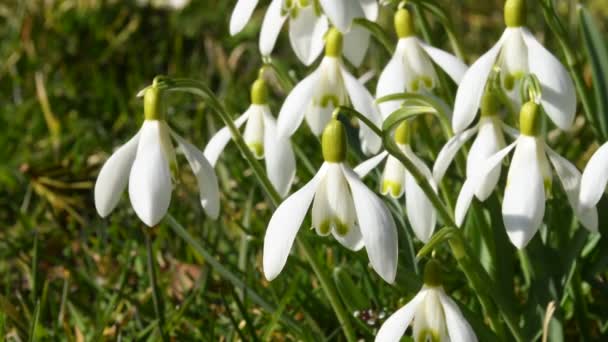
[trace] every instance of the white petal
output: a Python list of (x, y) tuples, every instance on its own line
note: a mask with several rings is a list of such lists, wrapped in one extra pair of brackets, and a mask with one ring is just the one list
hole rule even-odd
[(232, 13), (230, 23), (230, 34), (235, 35), (240, 32), (249, 21), (258, 2), (258, 0), (238, 0)]
[(550, 160), (555, 170), (566, 193), (569, 202), (578, 218), (587, 229), (593, 232), (597, 232), (598, 219), (597, 210), (595, 207), (589, 208), (585, 208), (580, 205), (579, 198), (581, 179), (581, 174), (575, 166), (569, 161), (558, 154), (546, 145), (545, 149)]
[(332, 104), (328, 104), (326, 107), (322, 107), (315, 104), (311, 104), (306, 111), (306, 116), (305, 114), (306, 121), (313, 134), (320, 137), (322, 133), (327, 124), (330, 120), (333, 112), (335, 108)]
[(502, 207), (503, 220), (510, 240), (519, 249), (524, 248), (542, 224), (545, 207), (545, 195), (544, 182), (539, 163), (538, 152), (542, 149), (535, 137), (521, 136), (518, 140), (509, 170)]
[(398, 242), (396, 226), (390, 212), (381, 199), (377, 196), (363, 184), (355, 173), (347, 167), (342, 167), (352, 193), (358, 222), (364, 240), (367, 253), (373, 268), (383, 279), (389, 283), (393, 283), (396, 275), (398, 250), (397, 247)]
[(322, 7), (324, 12), (330, 20), (332, 24), (338, 28), (342, 33), (346, 33), (350, 28), (352, 22), (353, 16), (356, 12), (355, 7), (357, 7), (361, 13), (362, 11), (359, 4), (354, 1), (350, 0), (345, 1), (341, 0), (319, 0), (319, 2)]
[(435, 163), (433, 167), (433, 178), (438, 184), (442, 179), (449, 166), (455, 157), (457, 153), (461, 148), (467, 140), (468, 141), (477, 131), (480, 126), (476, 126), (455, 135), (447, 141), (447, 143), (443, 146), (436, 159)]
[[(497, 117), (490, 117), (488, 118), (482, 118), (480, 124), (479, 132), (469, 152), (467, 160), (467, 174), (470, 174), (481, 168), (484, 162), (490, 157), (502, 149), (505, 145), (504, 137)], [(500, 176), (501, 168), (496, 168), (487, 174), (483, 182), (479, 183), (475, 191), (476, 197), (482, 201), (484, 201), (489, 197), (496, 186)]]
[(371, 21), (376, 21), (376, 20), (378, 16), (379, 8), (378, 1), (376, 0), (359, 0), (361, 6), (364, 12), (365, 16), (365, 18)]
[(455, 219), (457, 226), (461, 227), (476, 190), (479, 186), (479, 184), (483, 184), (490, 173), (500, 166), (502, 161), (508, 154), (511, 150), (517, 146), (517, 141), (516, 141), (495, 154), (485, 161), (478, 171), (467, 175), (467, 178), (459, 194), (456, 205), (455, 212)]
[(439, 293), (439, 298), (444, 310), (448, 333), (451, 341), (459, 341), (476, 342), (477, 338), (470, 325), (463, 316), (457, 304), (442, 290)]
[(273, 0), (269, 6), (266, 12), (261, 28), (259, 45), (261, 54), (264, 56), (270, 55), (275, 46), (278, 35), (287, 17), (281, 14), (282, 0)]
[[(231, 133), (228, 127), (223, 127), (210, 139), (206, 146), (204, 150), (204, 155), (211, 165), (215, 166), (218, 160), (220, 155), (231, 138)], [(237, 128), (240, 128), (247, 120), (252, 107), (250, 107), (247, 111), (234, 121)]]
[(359, 226), (355, 224), (353, 227), (351, 227), (346, 235), (342, 236), (336, 233), (336, 231), (332, 231), (332, 234), (337, 241), (345, 247), (352, 251), (357, 251), (361, 250), (365, 246), (364, 241)]
[(391, 315), (383, 324), (376, 335), (375, 342), (398, 342), (404, 334), (414, 317), (417, 308), (423, 301), (428, 291), (429, 290), (422, 289), (411, 301)]
[(264, 240), (263, 255), (263, 270), (267, 280), (272, 280), (277, 277), (283, 268), (286, 262), (297, 233), (304, 219), (312, 201), (318, 184), (325, 174), (326, 169), (323, 165), (315, 176), (306, 185), (286, 199), (276, 210), (271, 218), (267, 228)]
[(370, 40), (370, 35), (368, 31), (364, 28), (358, 25), (351, 27), (349, 32), (345, 33), (343, 37), (343, 54), (355, 67), (359, 67), (363, 61), (369, 46)]
[(495, 62), (504, 40), (508, 35), (510, 31), (505, 30), (500, 40), (487, 52), (476, 61), (467, 71), (464, 75), (459, 85), (455, 100), (454, 111), (452, 119), (452, 125), (455, 133), (460, 132), (467, 128), (474, 120), (481, 101), (487, 80)]
[(208, 161), (200, 150), (185, 140), (173, 131), (172, 133), (173, 138), (177, 141), (182, 152), (186, 158), (197, 180), (201, 204), (206, 213), (213, 219), (217, 219), (219, 215), (220, 203), (220, 196), (218, 182), (215, 172), (212, 165)]
[(468, 68), (462, 61), (455, 56), (444, 51), (433, 47), (418, 39), (417, 40), (419, 44), (435, 63), (449, 75), (456, 84), (459, 84)]
[(129, 179), (129, 174), (136, 155), (138, 143), (139, 143), (140, 133), (137, 133), (135, 136), (113, 153), (105, 163), (101, 169), (96, 182), (94, 190), (95, 206), (98, 213), (101, 217), (106, 217), (117, 205)]
[[(395, 54), (385, 67), (380, 76), (377, 83), (376, 93), (376, 97), (380, 98), (387, 95), (398, 93), (404, 93), (407, 81), (406, 78), (406, 67), (403, 65), (404, 57), (397, 52), (401, 51), (397, 49)], [(400, 107), (402, 101), (389, 101), (381, 103), (378, 105), (384, 119)]]
[(165, 123), (155, 120), (145, 120), (140, 133), (141, 134), (136, 157), (132, 166), (129, 179), (129, 197), (134, 210), (140, 219), (147, 225), (151, 227), (156, 225), (165, 215), (170, 204), (172, 188), (171, 175), (168, 162), (163, 151), (160, 140), (161, 132), (161, 126)]
[(244, 141), (257, 159), (261, 159), (264, 158), (264, 139), (265, 135), (264, 112), (268, 105), (251, 105), (247, 119), (247, 123), (242, 136)]
[[(320, 235), (325, 235), (334, 232), (342, 226), (349, 229), (355, 225), (356, 219), (355, 210), (352, 197), (340, 163), (330, 163), (325, 163), (327, 170), (324, 179), (318, 186), (313, 204), (312, 215), (313, 225)], [(325, 229), (321, 228), (325, 225)]]
[(319, 74), (318, 69), (298, 83), (292, 90), (287, 97), (284, 102), (279, 113), (277, 121), (277, 131), (279, 136), (286, 137), (293, 135), (303, 120), (308, 107), (311, 102), (313, 94), (319, 78)]
[(562, 130), (567, 130), (571, 128), (574, 121), (576, 109), (576, 94), (572, 79), (562, 64), (548, 51), (543, 47), (527, 29), (522, 28), (523, 37), (528, 49), (529, 71), (537, 76), (540, 82), (542, 89), (542, 98), (541, 100), (543, 108), (552, 121)]
[[(405, 60), (405, 64), (411, 74), (412, 79), (408, 82), (407, 87), (408, 90), (414, 92), (418, 92), (424, 89), (430, 90), (436, 86), (438, 78), (431, 60), (426, 52), (422, 48), (417, 38), (413, 37), (409, 37), (400, 39), (398, 44), (400, 49), (402, 47)], [(428, 84), (427, 80), (432, 83)]]
[(374, 169), (388, 156), (388, 152), (384, 151), (379, 154), (361, 163), (354, 168), (354, 172), (361, 178), (363, 178), (370, 172)]
[(297, 57), (306, 65), (310, 65), (320, 54), (323, 50), (324, 46), (324, 42), (323, 38), (328, 28), (328, 23), (325, 16), (317, 16), (313, 6), (307, 6), (298, 10), (298, 15), (294, 19), (290, 20), (289, 34), (291, 45)]
[[(382, 124), (382, 119), (376, 106), (373, 97), (365, 87), (345, 69), (342, 66), (342, 74), (345, 86), (352, 104), (355, 109), (367, 117), (376, 127), (380, 127)], [(362, 149), (365, 154), (373, 154), (378, 152), (382, 144), (381, 138), (374, 133), (375, 132), (362, 122), (360, 122), (360, 134)]]
[(406, 171), (404, 166), (398, 159), (391, 155), (389, 155), (386, 162), (382, 176), (381, 181), (380, 189), (380, 193), (384, 195), (389, 195), (394, 198), (398, 198), (402, 196), (405, 190)]
[(266, 169), (270, 180), (279, 194), (283, 197), (288, 194), (295, 177), (296, 163), (290, 140), (287, 138), (281, 137), (277, 134), (276, 123), (275, 119), (271, 115), (268, 109), (265, 115), (265, 133), (264, 144)]
[[(436, 224), (436, 212), (432, 204), (426, 195), (409, 172), (406, 172), (405, 182), (406, 204), (406, 210), (408, 218), (414, 232), (419, 239), (426, 243), (432, 235)], [(419, 171), (426, 177), (435, 192), (437, 191), (435, 183), (428, 168), (420, 158), (415, 155), (408, 145), (405, 150), (405, 154), (416, 166)]]
[(581, 179), (581, 189), (579, 197), (582, 206), (590, 208), (596, 206), (600, 200), (606, 188), (608, 181), (608, 143), (604, 143), (593, 155), (586, 166)]

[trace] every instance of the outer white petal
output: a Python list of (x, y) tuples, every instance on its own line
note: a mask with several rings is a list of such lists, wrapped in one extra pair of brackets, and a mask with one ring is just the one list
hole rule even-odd
[(171, 175), (168, 162), (163, 151), (160, 140), (161, 132), (161, 126), (165, 123), (155, 120), (145, 120), (140, 133), (141, 134), (136, 157), (132, 166), (129, 179), (129, 195), (132, 206), (139, 218), (147, 225), (151, 227), (156, 225), (165, 215), (170, 204), (172, 189)]
[(286, 137), (290, 137), (297, 129), (300, 125), (311, 102), (313, 94), (319, 78), (319, 71), (318, 69), (298, 83), (292, 90), (285, 100), (282, 106), (277, 119), (277, 132), (279, 136)]
[(322, 7), (324, 12), (330, 20), (332, 24), (338, 28), (343, 34), (349, 31), (355, 13), (362, 12), (360, 4), (355, 1), (349, 0), (319, 0), (319, 2)]
[(126, 187), (128, 181), (131, 168), (136, 156), (140, 133), (137, 134), (112, 154), (108, 160), (104, 164), (99, 173), (94, 190), (95, 206), (98, 213), (101, 217), (106, 217), (117, 205), (123, 192)]
[(354, 168), (354, 172), (361, 178), (363, 178), (370, 172), (374, 169), (388, 156), (388, 152), (384, 151), (376, 155), (361, 163)]
[(411, 301), (391, 315), (384, 323), (379, 330), (375, 339), (376, 342), (398, 342), (404, 334), (414, 317), (417, 307), (423, 302), (428, 290), (423, 288)]
[(396, 226), (390, 212), (381, 199), (363, 184), (359, 178), (351, 169), (343, 166), (343, 170), (350, 187), (354, 202), (358, 223), (362, 233), (367, 253), (373, 268), (383, 279), (389, 283), (393, 283), (396, 275), (398, 250), (397, 247), (398, 243)]
[[(354, 77), (345, 69), (342, 66), (342, 73), (345, 86), (349, 95), (350, 100), (354, 108), (365, 116), (374, 124), (378, 127), (380, 127), (382, 123), (382, 119), (372, 96), (366, 88)], [(381, 138), (376, 135), (369, 127), (361, 122), (360, 125), (360, 134), (363, 152), (367, 154), (377, 153), (380, 149), (382, 144)]]
[(455, 56), (442, 50), (433, 47), (427, 44), (419, 39), (417, 40), (419, 44), (435, 63), (449, 75), (456, 84), (459, 84), (468, 68), (467, 65)]
[(369, 46), (370, 39), (370, 35), (368, 31), (364, 28), (357, 25), (353, 25), (350, 30), (350, 31), (344, 34), (343, 49), (343, 54), (355, 67), (359, 67), (363, 61)]
[(277, 132), (275, 119), (271, 115), (268, 108), (264, 114), (265, 135), (264, 139), (265, 161), (267, 173), (270, 180), (279, 193), (283, 197), (288, 194), (295, 177), (296, 165), (295, 159), (290, 140), (286, 138), (278, 136)]
[(463, 316), (457, 304), (442, 290), (439, 293), (439, 298), (444, 310), (448, 333), (449, 337), (451, 341), (459, 341), (476, 342), (477, 338), (470, 325)]
[[(422, 241), (426, 243), (432, 235), (436, 224), (436, 212), (432, 204), (426, 195), (409, 172), (406, 172), (405, 183), (406, 208), (408, 219), (416, 236)], [(404, 151), (407, 156), (416, 166), (427, 179), (435, 192), (437, 191), (435, 183), (428, 168), (420, 158), (415, 155), (408, 145)]]
[(486, 83), (493, 66), (500, 51), (503, 42), (509, 34), (509, 30), (505, 30), (500, 40), (487, 52), (476, 61), (467, 71), (464, 75), (459, 85), (455, 100), (454, 111), (452, 119), (452, 124), (453, 128), (456, 133), (460, 132), (467, 128), (474, 120), (479, 107)]
[(324, 165), (311, 180), (306, 185), (286, 199), (276, 210), (271, 218), (267, 228), (264, 240), (263, 255), (263, 269), (266, 279), (271, 280), (277, 277), (283, 268), (286, 262), (297, 233), (304, 219), (312, 201), (318, 184), (325, 174), (326, 169)]
[[(394, 55), (385, 67), (380, 76), (377, 83), (376, 93), (376, 97), (380, 98), (387, 95), (398, 93), (404, 93), (407, 81), (406, 77), (406, 69), (403, 63), (404, 57), (398, 48)], [(400, 107), (402, 101), (389, 101), (378, 104), (380, 110), (384, 119)]]
[(232, 13), (230, 23), (230, 34), (235, 35), (241, 31), (250, 19), (256, 6), (257, 6), (258, 0), (238, 0)]
[(577, 217), (586, 228), (593, 232), (597, 232), (598, 228), (598, 216), (596, 207), (585, 208), (580, 205), (579, 198), (581, 179), (581, 174), (575, 166), (570, 162), (545, 145), (545, 149), (549, 158), (559, 178), (566, 193), (568, 200), (574, 211)]
[(467, 140), (468, 141), (477, 131), (480, 126), (476, 126), (455, 135), (447, 141), (447, 143), (443, 146), (436, 159), (435, 163), (433, 167), (433, 177), (436, 182), (439, 183), (445, 174), (446, 171), (458, 152)]
[[(504, 137), (497, 117), (491, 117), (489, 118), (481, 118), (479, 132), (469, 152), (467, 160), (467, 174), (470, 174), (481, 168), (486, 160), (504, 147), (505, 143)], [(501, 169), (496, 168), (489, 172), (485, 180), (478, 185), (475, 191), (476, 197), (484, 202), (491, 194), (499, 180)]]
[(177, 142), (182, 152), (186, 158), (197, 180), (201, 204), (206, 213), (213, 219), (217, 219), (219, 215), (220, 203), (220, 196), (218, 183), (216, 175), (212, 165), (209, 162), (201, 151), (174, 132), (171, 132), (173, 137)]
[(456, 205), (455, 212), (455, 219), (457, 226), (461, 226), (463, 222), (476, 190), (479, 186), (479, 184), (483, 184), (490, 173), (496, 168), (500, 167), (502, 160), (508, 155), (511, 150), (517, 146), (517, 141), (516, 141), (495, 154), (485, 161), (478, 171), (467, 175), (467, 178), (459, 194)]
[[(204, 150), (204, 155), (211, 165), (215, 166), (218, 160), (220, 155), (231, 138), (231, 133), (228, 127), (223, 127), (210, 139), (206, 146)], [(240, 128), (247, 120), (249, 116), (250, 111), (253, 110), (251, 106), (247, 111), (234, 121), (237, 128)]]
[(573, 81), (564, 66), (548, 51), (543, 47), (527, 29), (522, 28), (522, 32), (524, 40), (528, 48), (529, 71), (537, 76), (540, 82), (542, 89), (542, 98), (541, 100), (543, 108), (552, 121), (562, 130), (567, 130), (571, 128), (574, 121), (576, 109), (576, 95)]
[(509, 170), (502, 207), (503, 220), (510, 240), (519, 249), (524, 248), (542, 224), (545, 207), (545, 193), (543, 177), (540, 168), (538, 155), (543, 149), (535, 137), (521, 136), (518, 140)]
[(365, 18), (371, 21), (376, 21), (376, 20), (378, 16), (379, 8), (378, 1), (376, 0), (359, 0), (359, 2), (364, 12), (365, 16)]
[(581, 205), (588, 208), (594, 207), (600, 200), (608, 182), (608, 143), (604, 143), (594, 154), (589, 161), (583, 173), (581, 181), (581, 189), (579, 197)]
[(265, 15), (261, 28), (259, 44), (261, 53), (264, 57), (270, 55), (276, 43), (277, 38), (284, 23), (288, 16), (283, 16), (281, 12), (282, 0), (273, 0), (269, 6)]
[(291, 45), (297, 57), (306, 65), (310, 65), (320, 54), (323, 50), (324, 46), (324, 42), (323, 37), (328, 28), (328, 23), (325, 16), (317, 16), (313, 6), (307, 6), (299, 10), (296, 18), (291, 20), (289, 24), (289, 34)]

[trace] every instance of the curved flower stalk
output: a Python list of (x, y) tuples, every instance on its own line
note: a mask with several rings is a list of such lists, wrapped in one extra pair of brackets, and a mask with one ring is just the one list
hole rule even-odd
[[(365, 18), (372, 21), (376, 20), (378, 12), (378, 4), (376, 0), (273, 0), (270, 4), (265, 15), (261, 28), (259, 45), (261, 54), (268, 57), (274, 49), (278, 35), (285, 21), (290, 20), (289, 29), (290, 43), (295, 53), (302, 63), (309, 65), (313, 63), (321, 53), (323, 49), (323, 38), (329, 28), (330, 21), (345, 35), (346, 48), (343, 54), (356, 66), (360, 65), (365, 55), (369, 42), (369, 33), (362, 28), (353, 26), (352, 23), (355, 18)], [(238, 0), (232, 14), (230, 24), (230, 34), (234, 35), (240, 32), (248, 22), (257, 4), (258, 0)]]
[[(545, 192), (551, 189), (552, 178), (550, 162), (558, 177), (566, 193), (569, 202), (578, 220), (590, 231), (597, 231), (597, 210), (593, 208), (585, 208), (580, 205), (579, 198), (581, 175), (574, 165), (551, 149), (540, 135), (540, 109), (538, 104), (534, 102), (528, 102), (522, 106), (520, 114), (520, 123), (521, 135), (512, 143), (487, 159), (479, 169), (469, 175), (462, 188), (457, 201), (455, 213), (457, 226), (461, 225), (475, 193), (483, 184), (490, 185), (489, 179), (507, 155), (515, 149), (509, 170), (502, 207), (503, 220), (510, 240), (519, 249), (524, 248), (542, 224), (546, 202)], [(484, 192), (492, 192), (489, 187), (482, 190)]]
[[(377, 98), (396, 93), (411, 92), (415, 93), (432, 91), (439, 83), (433, 62), (447, 73), (457, 85), (460, 82), (467, 69), (466, 65), (454, 55), (433, 47), (420, 40), (416, 35), (412, 15), (405, 7), (397, 11), (394, 18), (394, 24), (399, 40), (393, 56), (380, 75), (377, 85), (376, 94)], [(380, 110), (384, 118), (385, 118), (400, 107), (400, 101), (389, 101), (379, 104)]]
[(540, 101), (544, 110), (555, 125), (564, 130), (570, 129), (574, 121), (576, 106), (576, 96), (573, 82), (567, 71), (557, 58), (544, 48), (524, 25), (526, 12), (524, 0), (508, 0), (505, 5), (505, 22), (507, 27), (499, 41), (486, 53), (477, 60), (466, 72), (459, 86), (456, 96), (452, 121), (453, 128), (456, 133), (461, 132), (467, 128), (473, 121), (480, 104), (484, 90), (490, 74), (495, 64), (500, 68), (501, 76), (501, 85), (516, 107), (520, 107), (522, 100), (518, 91), (520, 82), (526, 74), (535, 74), (539, 81), (542, 89), (542, 97)]
[(276, 278), (284, 267), (297, 233), (312, 203), (312, 223), (315, 230), (321, 236), (333, 235), (336, 240), (350, 250), (358, 251), (365, 247), (372, 266), (377, 273), (387, 282), (394, 283), (397, 265), (397, 232), (393, 218), (381, 199), (374, 194), (345, 163), (347, 146), (345, 129), (341, 122), (333, 118), (324, 131), (322, 138), (322, 149), (325, 162), (314, 177), (306, 185), (286, 199), (277, 209), (269, 222), (264, 241), (263, 266), (265, 277), (269, 280)]
[(590, 159), (582, 175), (579, 199), (581, 204), (585, 208), (594, 208), (600, 200), (605, 191), (608, 180), (608, 143), (604, 143), (593, 155)]
[[(467, 141), (471, 139), (476, 135), (475, 139), (468, 154), (466, 168), (466, 176), (472, 175), (475, 171), (480, 169), (486, 160), (491, 156), (495, 154), (506, 146), (505, 141), (504, 132), (514, 138), (519, 137), (519, 132), (505, 124), (501, 119), (498, 113), (498, 101), (493, 91), (487, 90), (482, 102), (481, 117), (478, 124), (462, 132), (458, 133), (447, 142), (441, 150), (438, 155), (433, 168), (433, 178), (437, 183), (441, 182), (444, 175), (457, 153)], [(490, 196), (500, 177), (501, 169), (497, 168), (489, 173), (484, 183), (480, 183), (474, 191), (475, 196), (481, 201), (485, 201)]]
[(216, 220), (219, 214), (219, 190), (216, 176), (214, 170), (201, 151), (174, 132), (165, 121), (162, 109), (160, 90), (154, 85), (144, 91), (144, 108), (145, 120), (139, 132), (130, 140), (116, 151), (104, 164), (97, 179), (94, 190), (95, 204), (98, 214), (102, 217), (107, 217), (117, 205), (128, 182), (128, 190), (131, 203), (136, 214), (146, 225), (151, 227), (157, 225), (166, 214), (170, 203), (173, 186), (172, 177), (172, 170), (176, 165), (175, 150), (171, 142), (171, 137), (177, 142), (179, 149), (184, 155), (197, 179), (201, 204), (207, 215)]
[[(268, 92), (265, 80), (259, 79), (254, 82), (251, 92), (251, 99), (252, 103), (245, 113), (235, 120), (235, 124), (238, 129), (246, 123), (243, 137), (247, 145), (257, 159), (265, 159), (266, 170), (270, 180), (277, 191), (283, 197), (287, 195), (295, 176), (295, 159), (289, 139), (277, 135), (276, 122), (270, 111), (267, 101)], [(230, 130), (226, 126), (215, 134), (206, 146), (204, 155), (214, 167), (220, 155), (231, 138)]]
[[(400, 198), (404, 193), (406, 200), (406, 211), (408, 219), (416, 236), (425, 243), (429, 241), (434, 231), (436, 224), (436, 211), (432, 204), (414, 178), (405, 168), (398, 159), (388, 154), (386, 150), (358, 165), (354, 170), (358, 175), (362, 178), (379, 165), (382, 161), (387, 160), (381, 180), (380, 192), (384, 195), (389, 195), (395, 199)], [(415, 165), (426, 177), (434, 191), (437, 192), (437, 188), (430, 171), (426, 165), (412, 150), (409, 144), (409, 133), (408, 121), (403, 121), (395, 131), (395, 141), (400, 149)]]
[[(335, 108), (350, 105), (363, 114), (376, 126), (380, 126), (382, 120), (371, 94), (359, 81), (344, 68), (340, 59), (343, 42), (342, 34), (333, 28), (327, 36), (325, 56), (316, 70), (297, 84), (286, 98), (278, 116), (277, 123), (279, 135), (288, 137), (294, 134), (304, 118), (314, 135), (320, 135), (330, 119)], [(362, 143), (362, 150), (368, 154), (378, 152), (381, 146), (381, 140), (367, 125), (362, 125), (359, 132)]]
[(462, 314), (458, 306), (445, 292), (439, 280), (439, 268), (435, 261), (431, 260), (425, 267), (424, 285), (414, 298), (388, 318), (381, 327), (376, 336), (375, 341), (384, 342), (400, 341), (408, 326), (412, 325), (413, 331), (413, 340), (418, 341), (449, 341), (476, 342), (477, 338), (471, 327)]

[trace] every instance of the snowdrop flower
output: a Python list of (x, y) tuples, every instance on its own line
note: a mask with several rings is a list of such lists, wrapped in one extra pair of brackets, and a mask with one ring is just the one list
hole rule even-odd
[(381, 327), (376, 336), (375, 341), (380, 342), (398, 342), (405, 333), (406, 329), (411, 325), (413, 329), (413, 339), (418, 342), (435, 341), (476, 342), (477, 338), (471, 327), (462, 314), (458, 306), (445, 292), (439, 280), (439, 269), (435, 261), (430, 260), (425, 269), (424, 280), (425, 284), (414, 298), (388, 318)]
[[(550, 191), (552, 180), (550, 161), (566, 193), (569, 202), (572, 207), (577, 218), (589, 231), (597, 231), (597, 210), (593, 208), (585, 208), (580, 205), (578, 196), (579, 192), (581, 175), (574, 165), (551, 149), (540, 135), (541, 118), (539, 105), (531, 101), (523, 105), (520, 114), (520, 136), (512, 143), (487, 159), (479, 169), (469, 174), (458, 197), (455, 213), (457, 226), (461, 225), (476, 190), (483, 184), (489, 184), (488, 179), (496, 169), (500, 167), (502, 160), (515, 148), (514, 155), (509, 169), (502, 207), (503, 220), (510, 240), (519, 249), (524, 248), (542, 224), (545, 208), (545, 191)], [(491, 192), (491, 189), (484, 189), (483, 192)]]
[(312, 203), (312, 224), (318, 235), (325, 236), (332, 234), (337, 241), (352, 251), (358, 251), (365, 247), (372, 266), (377, 273), (387, 282), (392, 283), (395, 279), (397, 264), (397, 233), (394, 221), (389, 211), (380, 198), (375, 195), (344, 162), (347, 150), (346, 132), (340, 120), (332, 119), (324, 131), (322, 138), (322, 151), (325, 162), (314, 177), (304, 186), (285, 200), (277, 209), (269, 222), (264, 241), (263, 258), (263, 268), (266, 279), (272, 280), (278, 276), (286, 262), (297, 233)]
[[(260, 53), (266, 57), (272, 53), (279, 33), (285, 21), (289, 20), (289, 35), (291, 45), (295, 53), (302, 63), (309, 65), (313, 63), (323, 50), (323, 38), (329, 28), (329, 20), (345, 35), (346, 42), (345, 55), (356, 67), (361, 64), (369, 43), (369, 33), (361, 27), (353, 27), (352, 23), (354, 19), (360, 17), (375, 21), (378, 13), (378, 5), (376, 0), (273, 0), (270, 4), (265, 15), (260, 32)], [(258, 2), (257, 0), (239, 0), (233, 11), (230, 24), (230, 34), (234, 35), (241, 31), (249, 20)]]
[[(430, 92), (437, 86), (438, 81), (433, 62), (442, 69), (458, 84), (467, 70), (467, 66), (455, 56), (426, 44), (416, 36), (412, 15), (407, 9), (403, 8), (397, 11), (394, 18), (395, 27), (399, 40), (394, 55), (384, 69), (379, 78), (376, 91), (377, 98), (396, 93), (409, 92)], [(387, 101), (379, 105), (382, 114), (385, 118), (400, 107), (400, 101)]]
[[(479, 170), (487, 159), (502, 149), (506, 146), (503, 130), (513, 137), (517, 137), (519, 134), (516, 130), (505, 125), (502, 121), (498, 114), (499, 104), (495, 94), (492, 90), (487, 90), (482, 101), (481, 116), (478, 124), (471, 128), (457, 134), (446, 143), (438, 155), (433, 168), (433, 177), (438, 184), (446, 173), (448, 167), (455, 157), (457, 153), (467, 141), (477, 134), (468, 154), (467, 160), (466, 171), (467, 176), (473, 174), (475, 170)], [(496, 167), (487, 177), (484, 183), (480, 183), (476, 189), (474, 194), (480, 201), (484, 201), (490, 196), (500, 177), (501, 169)]]
[(576, 107), (576, 96), (573, 81), (564, 67), (553, 55), (542, 46), (524, 25), (526, 12), (524, 0), (507, 0), (505, 7), (505, 20), (507, 27), (499, 41), (486, 53), (477, 60), (466, 72), (459, 86), (455, 101), (452, 123), (453, 128), (456, 133), (463, 131), (473, 122), (481, 101), (482, 95), (491, 72), (496, 63), (500, 69), (502, 86), (517, 108), (521, 105), (518, 88), (520, 82), (526, 74), (535, 74), (539, 80), (543, 95), (540, 101), (544, 110), (552, 121), (561, 129), (568, 130), (573, 124)]
[[(424, 192), (417, 183), (415, 179), (405, 168), (398, 159), (384, 151), (362, 163), (353, 170), (362, 178), (372, 170), (384, 160), (387, 160), (381, 180), (380, 192), (384, 195), (389, 195), (395, 199), (400, 198), (405, 192), (406, 202), (406, 211), (408, 219), (416, 236), (423, 242), (428, 242), (433, 233), (436, 223), (436, 211)], [(416, 166), (425, 176), (436, 192), (436, 185), (429, 169), (426, 165), (412, 150), (409, 144), (409, 131), (408, 122), (404, 120), (395, 131), (395, 141), (401, 150)]]
[[(253, 154), (259, 159), (265, 158), (266, 169), (270, 180), (279, 193), (284, 196), (288, 193), (295, 175), (295, 159), (289, 139), (278, 136), (276, 130), (276, 122), (270, 111), (268, 104), (268, 93), (266, 81), (259, 79), (254, 82), (251, 92), (251, 105), (247, 111), (234, 121), (238, 129), (246, 123), (243, 137)], [(211, 165), (215, 165), (221, 153), (231, 138), (231, 134), (228, 128), (224, 127), (210, 140), (205, 149), (204, 154)]]
[[(277, 121), (279, 135), (290, 137), (295, 132), (305, 117), (309, 127), (316, 136), (320, 135), (330, 119), (333, 111), (338, 106), (351, 104), (358, 111), (367, 116), (369, 120), (378, 126), (381, 125), (382, 120), (372, 96), (364, 86), (344, 68), (340, 60), (343, 40), (342, 34), (333, 29), (328, 32), (325, 52), (325, 56), (316, 70), (296, 85), (286, 99), (280, 111)], [(366, 153), (377, 153), (381, 146), (381, 140), (367, 125), (360, 125), (360, 135), (362, 142), (362, 150)]]
[(206, 213), (214, 219), (218, 217), (219, 211), (219, 190), (215, 173), (213, 169), (201, 151), (174, 132), (165, 121), (162, 107), (160, 90), (154, 85), (144, 91), (144, 108), (145, 120), (141, 129), (134, 137), (116, 151), (104, 164), (99, 174), (94, 190), (95, 204), (98, 214), (102, 217), (106, 217), (117, 205), (128, 181), (129, 198), (136, 214), (146, 225), (151, 227), (157, 225), (167, 212), (170, 202), (173, 185), (172, 180), (172, 171), (176, 166), (175, 150), (171, 142), (171, 136), (176, 141), (181, 151), (185, 156), (197, 179), (201, 204)]
[(582, 206), (586, 208), (594, 208), (600, 200), (606, 189), (606, 185), (608, 181), (608, 143), (604, 143), (594, 154), (589, 161), (583, 173), (581, 181), (581, 189), (579, 197)]

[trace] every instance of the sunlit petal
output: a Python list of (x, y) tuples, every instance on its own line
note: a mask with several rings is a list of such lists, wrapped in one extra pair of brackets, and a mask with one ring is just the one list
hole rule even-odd
[(282, 0), (273, 0), (267, 10), (261, 27), (259, 44), (261, 55), (266, 56), (271, 54), (276, 43), (277, 38), (284, 23), (287, 17), (282, 15)]
[[(218, 131), (209, 141), (206, 146), (204, 150), (204, 154), (207, 160), (214, 166), (217, 162), (222, 152), (227, 144), (231, 138), (231, 133), (227, 126)], [(235, 126), (239, 128), (247, 121), (250, 111), (254, 110), (251, 106), (247, 111), (234, 121)]]
[(416, 310), (426, 297), (428, 290), (422, 289), (415, 297), (404, 306), (391, 315), (383, 324), (376, 335), (375, 342), (396, 342), (400, 341), (406, 330), (413, 320)]
[(234, 35), (240, 32), (249, 21), (258, 2), (258, 0), (238, 0), (232, 13), (230, 23), (230, 34)]

